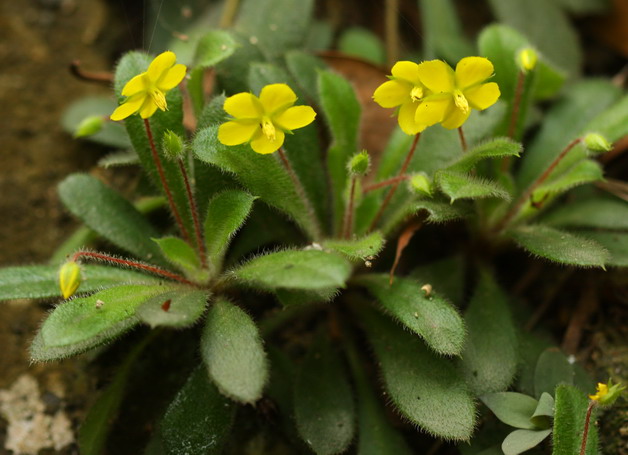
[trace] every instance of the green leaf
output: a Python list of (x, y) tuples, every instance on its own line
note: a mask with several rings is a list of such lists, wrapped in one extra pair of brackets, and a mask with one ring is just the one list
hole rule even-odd
[(315, 250), (285, 250), (256, 257), (232, 271), (233, 276), (241, 283), (272, 290), (277, 288), (311, 290), (319, 290), (323, 288), (332, 288), (343, 287), (351, 272), (351, 266), (346, 260), (337, 254)]
[(391, 287), (388, 275), (369, 274), (360, 276), (355, 282), (365, 287), (375, 296), (383, 307), (394, 317), (415, 333), (422, 337), (430, 348), (441, 354), (450, 355), (460, 355), (464, 345), (465, 329), (463, 320), (451, 303), (436, 292), (428, 296), (421, 288), (421, 284), (409, 279), (396, 278)]
[(58, 359), (82, 352), (117, 338), (137, 323), (136, 310), (141, 304), (154, 295), (164, 292), (169, 289), (162, 285), (122, 285), (116, 287), (103, 290), (87, 297), (76, 298), (62, 303), (56, 307), (44, 322), (31, 347), (31, 356), (33, 360), (40, 361)]
[[(74, 134), (80, 123), (88, 116), (99, 116), (108, 117), (118, 105), (109, 97), (83, 97), (71, 104), (64, 113), (61, 122), (64, 129), (70, 134)], [(101, 130), (97, 133), (84, 138), (90, 141), (117, 148), (127, 148), (131, 146), (130, 140), (123, 126), (116, 122), (111, 122), (104, 120)]]
[(350, 27), (345, 30), (340, 37), (338, 43), (338, 50), (348, 55), (354, 56), (379, 65), (385, 64), (385, 52), (383, 44), (379, 37), (369, 30), (361, 27)]
[(504, 137), (505, 138), (496, 138), (482, 143), (474, 147), (457, 159), (446, 168), (447, 171), (462, 173), (471, 171), (477, 163), (482, 160), (510, 156), (519, 156), (522, 150), (522, 146), (520, 143)]
[(459, 17), (451, 0), (420, 0), (419, 4), (422, 22), (423, 40), (423, 54), (424, 59), (442, 58), (451, 61), (457, 61), (466, 56), (470, 55), (474, 55), (473, 47), (464, 34), (460, 22)]
[(468, 385), (476, 395), (506, 390), (513, 380), (517, 371), (518, 357), (518, 346), (517, 331), (513, 322), (506, 295), (498, 286), (491, 275), (484, 271), (480, 276), (480, 280), (465, 314), (465, 323), (468, 333), (461, 361), (461, 366)]
[(139, 319), (153, 328), (161, 326), (180, 328), (191, 326), (201, 317), (206, 307), (209, 296), (209, 291), (204, 290), (186, 289), (166, 292), (150, 298), (141, 305), (137, 310), (136, 314)]
[(131, 351), (126, 356), (123, 363), (117, 369), (113, 379), (92, 405), (79, 429), (78, 442), (81, 455), (100, 455), (105, 448), (106, 439), (112, 424), (117, 415), (125, 394), (131, 372), (139, 356), (149, 341), (149, 337), (145, 337), (143, 341), (135, 345)]
[(610, 258), (605, 261), (607, 265), (619, 267), (628, 267), (628, 232), (611, 232), (589, 231), (584, 231), (583, 233), (588, 238), (602, 245), (610, 254)]
[(624, 95), (616, 102), (593, 118), (583, 130), (583, 132), (596, 132), (602, 135), (609, 141), (614, 142), (621, 139), (628, 134), (628, 95)]
[(536, 256), (543, 257), (555, 262), (583, 267), (603, 267), (610, 258), (608, 251), (597, 242), (543, 225), (528, 225), (515, 228), (507, 233), (520, 246)]
[(165, 262), (158, 247), (150, 238), (159, 236), (157, 232), (144, 216), (127, 200), (97, 179), (85, 174), (73, 174), (60, 183), (58, 189), (61, 200), (68, 209), (88, 226), (103, 237), (132, 254), (140, 258), (161, 264)]
[[(496, 131), (500, 124), (505, 121), (507, 112), (509, 107), (507, 103), (503, 99), (497, 101), (490, 109), (474, 112), (462, 126), (463, 131), (467, 144), (471, 147), (479, 146), (483, 141), (490, 144), (490, 139), (496, 136)], [(501, 139), (497, 136), (496, 140)]]
[(210, 30), (201, 37), (197, 44), (194, 60), (194, 66), (206, 68), (211, 67), (231, 56), (237, 48), (237, 44), (231, 33), (225, 30)]
[(219, 389), (222, 394), (234, 400), (244, 403), (253, 403), (260, 398), (268, 379), (268, 362), (259, 331), (255, 323), (248, 314), (238, 307), (225, 300), (219, 300), (213, 304), (209, 311), (201, 342), (201, 354), (209, 376)]
[(261, 155), (254, 152), (248, 145), (232, 146), (226, 146), (220, 143), (217, 138), (217, 125), (202, 130), (198, 133), (193, 143), (193, 149), (199, 159), (233, 174), (253, 195), (258, 196), (266, 203), (279, 209), (291, 216), (309, 235), (316, 238), (316, 229), (312, 224), (303, 203), (299, 197), (289, 176), (279, 161), (272, 155)]
[(331, 288), (318, 290), (295, 290), (279, 289), (275, 290), (275, 294), (278, 300), (284, 307), (288, 307), (313, 303), (322, 303), (329, 302), (335, 298), (339, 293), (339, 289), (336, 286)]
[(287, 52), (285, 58), (286, 64), (291, 75), (297, 82), (297, 83), (307, 96), (309, 100), (313, 100), (315, 104), (319, 104), (318, 89), (318, 72), (327, 68), (324, 62), (317, 57), (308, 53), (298, 50)]
[(335, 239), (324, 240), (322, 243), (323, 248), (333, 250), (343, 255), (352, 260), (365, 260), (369, 257), (373, 256), (377, 256), (384, 246), (385, 241), (382, 235), (379, 231), (375, 231), (375, 232), (353, 240)]
[(210, 200), (204, 225), (204, 232), (208, 257), (215, 270), (219, 271), (222, 265), (223, 260), (229, 245), (233, 237), (238, 231), (244, 223), (252, 210), (253, 203), (256, 198), (245, 192), (238, 190), (229, 190), (216, 195)]
[(116, 151), (108, 154), (98, 160), (98, 166), (106, 169), (125, 166), (136, 165), (140, 163), (139, 158), (137, 154), (132, 148), (128, 150)]
[[(589, 401), (586, 395), (575, 387), (566, 385), (561, 385), (556, 389), (553, 443), (553, 448), (552, 455), (571, 455), (579, 453), (582, 439), (585, 418)], [(598, 431), (595, 424), (590, 424), (585, 454), (588, 455), (598, 455)], [(594, 409), (591, 416), (591, 422), (595, 422), (597, 411)]]
[(535, 395), (540, 398), (544, 392), (554, 395), (556, 387), (560, 384), (572, 385), (574, 380), (575, 370), (565, 355), (556, 348), (548, 348), (539, 357), (535, 370), (535, 376), (534, 380), (535, 386)]
[(410, 276), (420, 283), (428, 283), (440, 294), (444, 295), (457, 306), (461, 306), (466, 294), (465, 270), (466, 266), (462, 254), (452, 256), (444, 257), (438, 260), (424, 264), (416, 268), (411, 272)]
[(536, 408), (534, 413), (530, 419), (533, 424), (538, 428), (551, 428), (552, 421), (554, 414), (554, 406), (555, 402), (552, 396), (548, 392), (543, 392), (539, 398), (539, 402)]
[(594, 118), (607, 109), (621, 96), (621, 91), (608, 81), (602, 80), (589, 79), (578, 82), (570, 86), (564, 97), (549, 110), (544, 118), (541, 129), (525, 152), (517, 177), (518, 188), (526, 188), (539, 176), (561, 152), (568, 143), (583, 132), (587, 131), (587, 127)]
[(201, 265), (197, 252), (186, 242), (180, 238), (176, 237), (164, 237), (162, 238), (156, 238), (152, 239), (160, 248), (164, 256), (169, 261), (183, 271), (188, 272), (195, 271), (199, 269)]
[[(34, 266), (23, 266), (0, 268), (0, 300), (6, 300), (23, 298), (34, 299), (56, 297), (61, 297), (58, 279), (59, 265), (36, 265)], [(122, 284), (155, 284), (159, 282), (158, 278), (135, 271), (99, 265), (82, 265), (82, 278), (77, 293), (89, 292)]]
[(617, 198), (601, 196), (595, 196), (584, 199), (571, 202), (567, 201), (559, 206), (554, 208), (541, 219), (543, 223), (551, 226), (564, 227), (594, 228), (609, 229), (628, 229), (628, 203)]
[(516, 428), (532, 430), (538, 429), (530, 419), (533, 415), (538, 405), (538, 401), (532, 397), (520, 393), (512, 392), (498, 392), (486, 394), (480, 397), (482, 401), (496, 416), (499, 420), (508, 425)]
[(552, 430), (551, 429), (541, 430), (526, 430), (522, 429), (520, 430), (516, 430), (509, 434), (503, 441), (502, 448), (504, 455), (517, 455), (526, 451), (538, 445), (551, 434)]
[(161, 429), (164, 446), (167, 455), (209, 455), (220, 454), (226, 442), (233, 424), (236, 409), (232, 402), (222, 396), (213, 384), (209, 381), (205, 369), (199, 366), (193, 372), (184, 386), (177, 394), (169, 406), (163, 418)]
[(459, 219), (469, 218), (473, 213), (471, 207), (463, 201), (455, 204), (435, 199), (430, 200), (426, 199), (418, 201), (415, 205), (415, 212), (418, 213), (419, 211), (424, 210), (428, 213), (427, 221), (433, 223), (442, 223)]
[(358, 133), (361, 109), (354, 90), (350, 83), (340, 75), (327, 71), (319, 71), (318, 76), (318, 91), (322, 110), (333, 139), (332, 144), (327, 153), (327, 164), (333, 190), (334, 223), (337, 231), (342, 221), (342, 216), (344, 209), (344, 193), (348, 178), (346, 166), (349, 159), (357, 150)]
[(318, 455), (329, 455), (343, 453), (351, 443), (355, 429), (355, 408), (352, 390), (346, 372), (338, 355), (332, 348), (327, 338), (319, 335), (309, 351), (296, 378), (294, 393), (294, 410), (296, 425), (300, 435), (310, 448)]
[(507, 190), (495, 181), (493, 181), (458, 172), (440, 171), (435, 174), (435, 180), (440, 189), (450, 198), (452, 203), (458, 199), (498, 198), (508, 201), (511, 197)]
[(543, 200), (546, 195), (556, 195), (561, 194), (576, 186), (603, 180), (603, 171), (602, 167), (598, 162), (591, 159), (585, 159), (578, 162), (564, 172), (558, 175), (553, 175), (545, 182), (537, 187), (533, 194), (532, 199), (536, 201)]
[(403, 330), (393, 322), (369, 308), (363, 306), (359, 311), (369, 339), (380, 366), (383, 380), (389, 398), (403, 416), (430, 434), (450, 440), (469, 440), (475, 426), (475, 405), (463, 379), (451, 362), (426, 348), (414, 335)]

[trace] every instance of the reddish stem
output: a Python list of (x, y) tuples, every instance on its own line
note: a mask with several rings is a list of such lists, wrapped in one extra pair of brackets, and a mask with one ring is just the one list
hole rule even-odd
[(468, 148), (467, 145), (466, 139), (464, 135), (464, 133), (462, 127), (458, 127), (458, 132), (462, 148), (463, 152), (466, 152)]
[(582, 441), (580, 451), (580, 455), (586, 455), (586, 448), (588, 437), (589, 430), (592, 411), (596, 404), (596, 401), (590, 400), (587, 411), (583, 430)]
[[(400, 182), (397, 182), (391, 187), (378, 211), (370, 225), (369, 230), (370, 232), (375, 228), (389, 203), (393, 196)], [(417, 133), (414, 138), (413, 142), (409, 151), (397, 176), (401, 176), (405, 174), (413, 156), (417, 146), (421, 133)]]
[(353, 222), (354, 205), (355, 197), (355, 190), (357, 177), (353, 175), (351, 182), (349, 200), (345, 215), (344, 222), (343, 234), (344, 238), (349, 239), (351, 235)]
[(106, 262), (110, 262), (145, 271), (177, 281), (189, 285), (195, 286), (196, 284), (175, 273), (153, 266), (139, 262), (114, 257), (106, 254), (86, 251), (78, 251), (72, 256), (72, 260), (77, 261), (81, 256)]
[(198, 210), (193, 192), (191, 188), (187, 172), (183, 162), (180, 158), (178, 164), (184, 180), (187, 195), (191, 210), (195, 231), (197, 246), (203, 269), (207, 267), (207, 258), (203, 236), (200, 225)]
[(365, 187), (364, 186), (363, 193), (365, 194), (373, 191), (379, 189), (389, 186), (393, 184), (401, 182), (407, 180), (411, 177), (407, 175), (400, 175)]
[(108, 86), (112, 84), (114, 78), (112, 73), (106, 72), (98, 72), (88, 71), (83, 69), (79, 60), (75, 60), (71, 62), (69, 67), (70, 73), (78, 79), (91, 82), (95, 82), (107, 85)]
[(177, 224), (186, 242), (190, 243), (190, 237), (183, 223), (180, 215), (175, 203), (166, 178), (160, 158), (155, 145), (149, 120), (145, 118), (144, 123), (152, 154), (153, 159), (157, 168), (160, 179), (168, 200), (170, 208), (175, 218)]
[(519, 71), (517, 81), (513, 103), (513, 107), (510, 120), (507, 136), (510, 138), (514, 138), (517, 123), (520, 111), (521, 98), (522, 98), (525, 79), (526, 74), (522, 71)]
[(532, 196), (535, 190), (545, 181), (560, 162), (567, 154), (575, 146), (583, 140), (581, 138), (577, 138), (568, 144), (546, 169), (521, 195), (511, 207), (509, 211), (504, 216), (496, 225), (494, 230), (498, 232), (503, 230), (519, 212), (522, 207)]

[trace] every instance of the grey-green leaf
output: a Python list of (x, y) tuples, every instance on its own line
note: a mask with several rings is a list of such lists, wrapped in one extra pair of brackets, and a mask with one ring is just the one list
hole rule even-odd
[(380, 366), (383, 380), (389, 397), (403, 416), (430, 434), (449, 440), (469, 440), (475, 426), (475, 404), (464, 380), (450, 361), (429, 350), (412, 334), (403, 330), (391, 320), (369, 308), (363, 307), (358, 310)]
[(194, 66), (207, 67), (213, 66), (231, 56), (235, 51), (237, 44), (232, 35), (227, 30), (210, 30), (201, 37), (198, 41), (194, 59)]
[(555, 262), (583, 267), (603, 267), (610, 257), (608, 251), (597, 242), (546, 226), (540, 225), (534, 225), (520, 226), (508, 232), (509, 236), (513, 238), (520, 246), (536, 256), (540, 256)]
[(509, 434), (503, 441), (502, 448), (504, 455), (518, 455), (538, 445), (551, 434), (552, 430), (551, 429), (541, 430), (531, 430), (519, 429), (521, 430), (516, 430)]
[(324, 248), (333, 250), (353, 260), (365, 260), (370, 257), (378, 255), (385, 243), (383, 236), (379, 231), (375, 231), (372, 233), (353, 240), (335, 239), (323, 240), (322, 245)]
[(512, 319), (507, 297), (487, 271), (483, 271), (480, 275), (480, 280), (465, 314), (465, 323), (467, 327), (468, 333), (461, 361), (461, 366), (467, 382), (474, 393), (479, 396), (486, 393), (502, 391), (506, 390), (513, 380), (517, 370), (518, 358), (518, 346), (517, 331)]
[(564, 203), (548, 212), (542, 219), (543, 223), (553, 226), (562, 227), (597, 228), (606, 229), (617, 229), (628, 230), (628, 203), (617, 198), (600, 196), (596, 196)]
[(201, 354), (209, 376), (219, 389), (223, 395), (243, 403), (253, 403), (261, 397), (265, 385), (268, 379), (268, 362), (259, 331), (255, 323), (248, 314), (238, 307), (225, 300), (217, 300), (209, 310), (201, 341)]
[(143, 322), (154, 328), (161, 326), (180, 328), (191, 326), (201, 317), (206, 307), (209, 296), (209, 291), (194, 289), (181, 289), (174, 291), (170, 291), (151, 297), (140, 306), (137, 310), (137, 317)]
[(344, 258), (334, 253), (315, 250), (285, 250), (256, 257), (232, 271), (233, 276), (240, 282), (265, 289), (274, 289), (278, 288), (310, 290), (343, 287), (351, 272), (351, 266)]
[(164, 263), (160, 249), (150, 238), (159, 236), (157, 232), (144, 216), (126, 199), (94, 177), (84, 174), (73, 174), (61, 182), (58, 189), (61, 200), (70, 211), (92, 229), (111, 242), (138, 257), (153, 262)]
[(592, 240), (598, 243), (608, 250), (610, 254), (610, 258), (606, 262), (607, 265), (618, 267), (628, 267), (628, 232), (615, 232), (593, 231), (585, 231), (582, 233)]
[(458, 172), (444, 171), (440, 171), (436, 173), (435, 180), (440, 188), (450, 199), (452, 203), (456, 200), (461, 199), (498, 198), (508, 201), (511, 197), (507, 190), (498, 183), (470, 175)]
[(512, 392), (497, 392), (484, 395), (480, 397), (482, 401), (496, 416), (501, 421), (506, 424), (516, 428), (533, 430), (538, 429), (530, 419), (533, 415), (538, 405), (538, 401), (532, 397), (520, 393)]
[[(116, 103), (108, 96), (106, 97), (83, 97), (72, 103), (64, 113), (61, 121), (64, 129), (73, 135), (80, 123), (88, 116), (99, 116), (108, 117), (116, 107)], [(119, 148), (127, 148), (131, 146), (128, 136), (124, 128), (121, 124), (114, 122), (110, 122), (103, 119), (102, 129), (98, 132), (85, 138), (90, 141), (96, 142), (107, 146)]]
[(540, 398), (544, 392), (554, 396), (556, 387), (560, 384), (573, 385), (575, 374), (574, 368), (565, 355), (556, 348), (549, 348), (542, 352), (537, 362), (535, 370), (535, 395)]
[(415, 333), (422, 337), (430, 348), (441, 354), (450, 355), (458, 355), (462, 352), (465, 336), (465, 329), (463, 319), (452, 304), (435, 289), (429, 296), (420, 287), (427, 283), (418, 283), (413, 280), (399, 277), (395, 278), (393, 285), (389, 285), (389, 276), (381, 274), (367, 274), (358, 278), (356, 282), (365, 287), (375, 296), (383, 307), (394, 317)]
[[(555, 396), (555, 410), (553, 430), (553, 448), (552, 455), (571, 455), (580, 453), (581, 444), (584, 426), (585, 417), (589, 401), (585, 393), (575, 387), (567, 385), (561, 385), (556, 389)], [(588, 455), (598, 455), (598, 433), (597, 426), (593, 424), (589, 426), (589, 430), (585, 454)], [(594, 409), (591, 416), (591, 422), (596, 422), (597, 411)]]
[(381, 65), (385, 63), (385, 54), (384, 45), (377, 35), (369, 30), (361, 27), (350, 27), (343, 32), (338, 41), (338, 49), (342, 52), (348, 55), (354, 56), (373, 63), (377, 65)]
[(319, 336), (310, 349), (301, 367), (296, 380), (294, 394), (294, 409), (297, 428), (301, 436), (310, 448), (318, 455), (326, 455), (339, 454), (345, 451), (351, 443), (355, 429), (355, 408), (353, 394), (346, 372), (338, 355), (332, 348), (326, 337)]
[(530, 420), (538, 428), (542, 428), (546, 429), (551, 427), (551, 422), (553, 418), (554, 414), (554, 408), (555, 402), (552, 396), (548, 392), (543, 392), (540, 397), (538, 404)]
[(431, 59), (440, 57), (450, 61), (457, 61), (463, 57), (474, 54), (473, 47), (466, 37), (462, 30), (460, 19), (451, 0), (421, 0), (419, 3), (422, 21), (423, 43), (423, 53), (425, 59)]
[(165, 413), (161, 426), (162, 437), (166, 455), (215, 455), (220, 454), (229, 435), (233, 422), (236, 408), (228, 399), (221, 395), (217, 389), (210, 381), (203, 366), (199, 366), (193, 372), (184, 386), (177, 394)]

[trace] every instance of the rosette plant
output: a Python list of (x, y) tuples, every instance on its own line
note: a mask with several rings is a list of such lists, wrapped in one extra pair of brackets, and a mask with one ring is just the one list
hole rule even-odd
[[(314, 2), (295, 2), (285, 15), (276, 15), (283, 1), (248, 2), (243, 4), (235, 32), (212, 30), (187, 45), (183, 64), (171, 50), (154, 57), (142, 52), (128, 52), (117, 64), (114, 80), (115, 102), (103, 113), (112, 118), (94, 138), (130, 150), (104, 159), (108, 163), (138, 163), (147, 188), (128, 198), (89, 174), (73, 174), (59, 185), (60, 200), (85, 226), (61, 247), (50, 265), (10, 267), (0, 271), (0, 298), (64, 299), (52, 309), (32, 343), (33, 361), (51, 361), (109, 346), (132, 346), (110, 386), (104, 391), (81, 428), (80, 441), (84, 453), (101, 453), (116, 415), (124, 414), (132, 383), (170, 381), (176, 385), (158, 397), (162, 405), (151, 417), (150, 453), (242, 453), (243, 447), (261, 443), (264, 453), (311, 451), (318, 453), (423, 453), (437, 440), (458, 443), (462, 453), (481, 453), (485, 440), (501, 443), (507, 433), (498, 427), (496, 439), (477, 438), (493, 415), (481, 403), (522, 430), (504, 444), (506, 453), (521, 453), (555, 432), (555, 448), (579, 438), (578, 423), (588, 399), (574, 385), (592, 388), (565, 356), (521, 330), (513, 298), (500, 284), (498, 270), (515, 246), (543, 259), (574, 267), (625, 267), (628, 232), (626, 202), (595, 191), (591, 184), (603, 181), (603, 167), (595, 158), (628, 132), (628, 100), (615, 87), (587, 80), (572, 85), (534, 133), (528, 130), (539, 94), (555, 96), (565, 76), (540, 54), (532, 65), (528, 40), (508, 27), (492, 26), (482, 32), (474, 52), (455, 61), (399, 62), (373, 96), (383, 108), (395, 108), (399, 123), (384, 150), (362, 150), (359, 138), (362, 106), (351, 83), (301, 47)], [(151, 357), (163, 373), (154, 378), (135, 365)], [(216, 89), (208, 95), (201, 84), (207, 67), (215, 76)], [(564, 193), (578, 186), (567, 204), (556, 204)], [(594, 98), (597, 102), (585, 113), (577, 107)], [(558, 365), (566, 366), (557, 373), (544, 375)]]

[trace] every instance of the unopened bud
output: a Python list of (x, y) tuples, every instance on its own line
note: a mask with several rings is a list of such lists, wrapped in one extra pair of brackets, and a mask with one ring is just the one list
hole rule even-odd
[(520, 68), (523, 72), (528, 72), (533, 70), (536, 66), (538, 59), (537, 53), (534, 49), (530, 48), (524, 48), (518, 53), (517, 58), (518, 64)]
[(352, 156), (348, 163), (348, 170), (350, 175), (355, 176), (362, 176), (366, 175), (369, 171), (370, 167), (370, 157), (365, 149), (362, 151)]
[(412, 175), (409, 181), (409, 185), (411, 190), (416, 193), (422, 193), (431, 197), (432, 193), (432, 182), (426, 174), (421, 172), (416, 174)]
[(584, 143), (587, 148), (591, 151), (600, 153), (607, 152), (612, 149), (612, 144), (607, 141), (605, 137), (597, 133), (589, 133), (584, 136)]
[(101, 116), (90, 116), (83, 119), (76, 129), (74, 133), (75, 138), (91, 136), (101, 131), (104, 123), (104, 118)]
[(69, 261), (62, 265), (59, 271), (59, 283), (61, 292), (64, 299), (67, 299), (75, 293), (81, 282), (81, 273), (79, 265), (74, 261)]
[(184, 144), (182, 138), (171, 130), (167, 130), (164, 134), (163, 139), (163, 148), (165, 153), (169, 156), (176, 159), (181, 157), (185, 149)]

